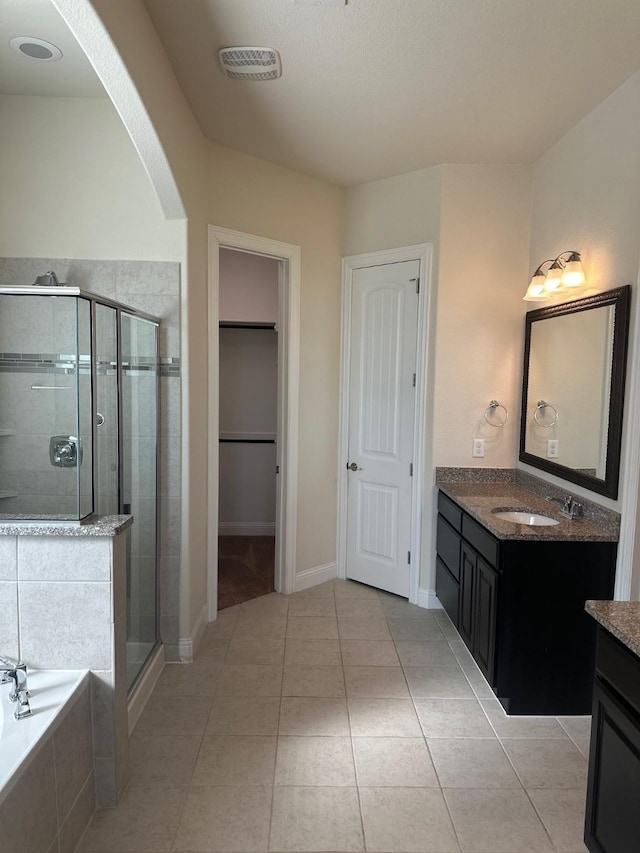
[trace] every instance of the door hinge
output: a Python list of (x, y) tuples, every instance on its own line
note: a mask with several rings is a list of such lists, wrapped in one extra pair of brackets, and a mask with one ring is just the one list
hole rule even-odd
[(411, 553), (412, 552), (408, 551), (407, 561), (409, 565), (411, 561)]
[(413, 463), (410, 463), (410, 475), (412, 478), (413, 474)]
[(412, 383), (412, 387), (416, 387), (416, 373), (413, 373)]
[(276, 465), (275, 469), (275, 473), (278, 474), (280, 473), (280, 466), (278, 465)]

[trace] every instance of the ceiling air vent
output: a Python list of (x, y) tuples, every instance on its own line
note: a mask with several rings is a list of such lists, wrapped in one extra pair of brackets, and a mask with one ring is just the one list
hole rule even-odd
[(219, 50), (219, 60), (225, 75), (233, 79), (260, 81), (274, 80), (280, 77), (282, 73), (280, 55), (275, 49), (263, 47), (230, 47)]

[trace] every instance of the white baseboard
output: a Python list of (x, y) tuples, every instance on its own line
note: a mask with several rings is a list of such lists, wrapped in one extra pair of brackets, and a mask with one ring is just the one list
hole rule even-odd
[(186, 663), (192, 662), (196, 653), (201, 638), (208, 621), (208, 610), (205, 603), (192, 630), (191, 636), (187, 638), (180, 638), (178, 643), (179, 657), (181, 662)]
[(435, 590), (427, 590), (420, 587), (418, 594), (418, 600), (417, 602), (418, 606), (428, 609), (442, 609), (442, 605), (437, 597)]
[(128, 734), (131, 735), (135, 726), (139, 719), (161, 673), (165, 665), (164, 647), (161, 643), (152, 656), (143, 674), (128, 700)]
[(304, 570), (295, 575), (295, 591), (307, 589), (333, 579), (337, 577), (337, 567), (335, 562)]
[(275, 536), (275, 524), (264, 522), (221, 522), (218, 526), (218, 536)]

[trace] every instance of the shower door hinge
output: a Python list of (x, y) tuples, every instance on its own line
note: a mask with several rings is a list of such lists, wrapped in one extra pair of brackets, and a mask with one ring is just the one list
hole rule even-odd
[(416, 278), (411, 278), (410, 281), (412, 281), (416, 283), (416, 293), (419, 294), (420, 290), (420, 278), (418, 277)]
[(275, 473), (278, 474), (280, 473), (280, 466), (278, 465), (276, 465), (275, 469)]
[(410, 564), (411, 560), (411, 553), (412, 552), (408, 551), (407, 563)]
[(413, 474), (413, 463), (410, 463), (410, 475), (412, 478)]

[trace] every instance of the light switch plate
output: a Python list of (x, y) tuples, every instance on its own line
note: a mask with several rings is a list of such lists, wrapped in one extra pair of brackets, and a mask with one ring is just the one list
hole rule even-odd
[(551, 440), (547, 440), (547, 458), (554, 459), (559, 457), (559, 440), (555, 439)]

